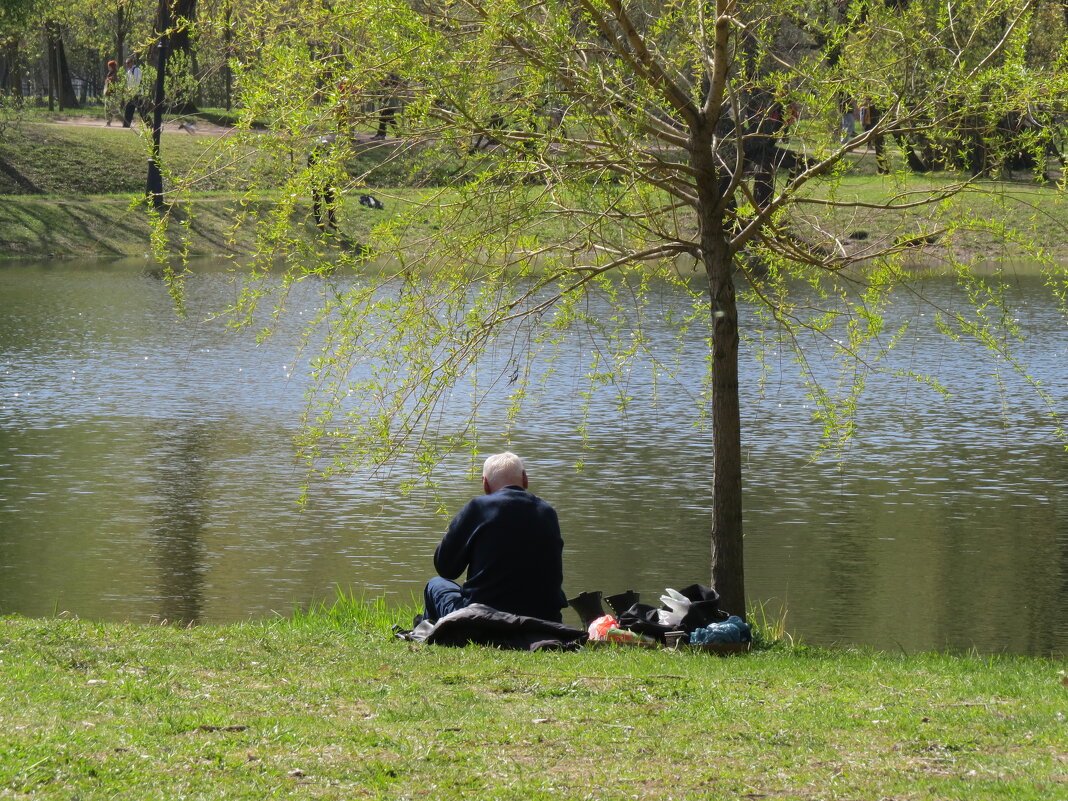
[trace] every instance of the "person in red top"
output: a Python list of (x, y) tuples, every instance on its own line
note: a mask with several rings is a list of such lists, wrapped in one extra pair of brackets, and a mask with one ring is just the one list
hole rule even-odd
[[(424, 591), (425, 616), (431, 623), (449, 613), (475, 603), (484, 604), (500, 611), (558, 622), (567, 603), (562, 587), (563, 580), (562, 559), (563, 542), (556, 513), (552, 506), (528, 491), (528, 478), (522, 461), (512, 452), (504, 452), (488, 458), (484, 464), (482, 482), (484, 494), (470, 501), (453, 519), (435, 552), (434, 565), (439, 575), (428, 582)], [(455, 582), (466, 570), (467, 578), (462, 586)]]
[(106, 126), (110, 127), (113, 120), (119, 116), (119, 108), (121, 100), (121, 89), (118, 83), (118, 62), (110, 59), (107, 63), (107, 72), (104, 82), (103, 92)]

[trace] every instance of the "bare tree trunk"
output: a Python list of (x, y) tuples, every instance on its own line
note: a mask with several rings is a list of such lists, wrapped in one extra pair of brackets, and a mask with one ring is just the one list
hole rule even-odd
[[(96, 89), (97, 74), (95, 70), (82, 77), (80, 89), (78, 96), (80, 105), (84, 107), (87, 103), (91, 89), (93, 95), (97, 94)], [(96, 61), (96, 54), (91, 48), (85, 48), (84, 52), (88, 55), (85, 63), (92, 64)]]
[(169, 20), (167, 0), (159, 0), (157, 23), (158, 44), (156, 50), (156, 78), (154, 90), (153, 127), (151, 151), (146, 182), (146, 195), (156, 211), (161, 213), (164, 208), (164, 200), (162, 174), (159, 164), (161, 136), (163, 124), (164, 90), (169, 46), (168, 37), (162, 35), (169, 27)]
[(232, 54), (232, 37), (231, 8), (228, 2), (225, 7), (224, 24), (224, 59), (223, 76), (225, 88), (225, 95), (226, 111), (232, 111), (232, 85), (233, 81), (230, 61)]
[[(184, 19), (193, 24), (196, 18), (196, 0), (174, 0), (171, 6), (170, 17), (172, 22)], [(170, 36), (169, 48), (172, 53), (178, 51), (190, 52), (194, 48), (189, 27), (182, 27)]]
[(10, 92), (16, 95), (14, 77), (18, 54), (17, 47), (17, 39), (12, 38), (9, 42), (0, 43), (0, 91), (5, 92)]
[[(57, 22), (49, 20), (45, 25), (49, 53), (50, 85), (54, 91), (60, 110), (69, 107), (78, 107), (79, 103), (74, 91), (69, 68), (67, 62), (62, 37)], [(51, 92), (49, 109), (53, 110)]]
[(691, 157), (697, 174), (701, 252), (708, 279), (712, 325), (712, 401), (713, 449), (711, 561), (712, 584), (720, 595), (722, 608), (743, 617), (746, 611), (744, 577), (741, 470), (741, 439), (738, 366), (739, 339), (737, 306), (733, 276), (733, 256), (725, 224), (721, 190), (728, 182), (721, 179), (712, 151), (712, 129), (706, 125), (691, 136)]
[[(190, 26), (195, 22), (197, 0), (173, 0), (168, 11), (168, 25), (160, 26), (162, 12), (157, 12), (157, 30), (165, 31), (173, 24), (177, 24), (175, 31), (166, 36), (166, 49), (169, 56), (179, 56), (174, 63), (181, 62), (194, 78), (197, 70), (197, 63), (194, 40), (190, 32)], [(178, 98), (172, 97), (167, 99), (176, 113), (188, 114), (197, 112), (197, 98), (192, 96)], [(199, 86), (199, 81), (194, 80), (192, 85)], [(180, 54), (184, 54), (184, 59)]]
[(123, 5), (119, 5), (115, 12), (115, 52), (112, 58), (122, 65), (125, 59), (124, 53), (127, 23), (125, 9)]
[(706, 245), (705, 265), (708, 278), (713, 329), (712, 402), (713, 446), (713, 519), (711, 540), (712, 584), (720, 594), (722, 607), (745, 618), (745, 606), (741, 469), (741, 447), (738, 360), (739, 343), (737, 306), (732, 271), (732, 259), (723, 236), (706, 237), (713, 240)]
[(24, 72), (20, 49), (21, 41), (16, 37), (11, 37), (3, 46), (4, 56), (3, 54), (4, 72), (3, 80), (0, 84), (0, 89), (7, 91), (13, 96), (19, 98), (23, 97), (23, 78)]
[(49, 112), (55, 111), (57, 77), (56, 79), (56, 61), (54, 49), (50, 38), (47, 44), (47, 61), (48, 89), (48, 108)]

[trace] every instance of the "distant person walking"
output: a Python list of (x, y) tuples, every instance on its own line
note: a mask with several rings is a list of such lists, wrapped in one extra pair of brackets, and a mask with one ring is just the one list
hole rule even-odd
[(118, 62), (110, 59), (107, 63), (107, 72), (104, 82), (103, 92), (106, 126), (110, 127), (114, 119), (119, 117), (121, 90), (118, 80)]
[(307, 159), (308, 168), (312, 173), (312, 188), (313, 214), (317, 226), (323, 233), (337, 233), (338, 225), (336, 216), (337, 200), (336, 191), (328, 178), (324, 180), (314, 174), (315, 167), (337, 142), (337, 134), (329, 134), (316, 140)]
[(843, 145), (856, 136), (856, 126), (857, 118), (855, 101), (851, 97), (843, 96), (840, 99), (840, 140)]
[(131, 127), (134, 113), (139, 112), (143, 118), (141, 88), (142, 72), (134, 57), (130, 55), (125, 62), (125, 78), (126, 84), (125, 88), (126, 100), (124, 111), (123, 126), (127, 128)]
[(376, 133), (372, 138), (376, 140), (382, 140), (386, 138), (387, 132), (387, 127), (392, 126), (395, 132), (398, 126), (396, 116), (401, 106), (401, 102), (399, 94), (403, 86), (403, 82), (399, 76), (394, 73), (389, 73), (382, 83), (382, 100), (379, 111), (379, 125)]
[[(881, 112), (870, 97), (866, 97), (863, 101), (860, 110), (860, 120), (862, 129), (865, 133), (875, 129), (881, 118)], [(890, 170), (890, 161), (885, 148), (885, 137), (881, 134), (877, 134), (870, 137), (870, 143), (875, 152), (878, 174), (888, 174)]]

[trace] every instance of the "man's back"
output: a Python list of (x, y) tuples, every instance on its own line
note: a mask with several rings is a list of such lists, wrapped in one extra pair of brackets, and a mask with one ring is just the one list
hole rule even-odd
[(442, 577), (455, 580), (467, 570), (468, 577), (463, 587), (463, 596), (467, 603), (482, 603), (502, 611), (559, 621), (566, 599), (562, 587), (562, 539), (556, 512), (549, 504), (518, 486), (509, 486), (471, 500), (455, 517), (435, 554), (435, 568)]

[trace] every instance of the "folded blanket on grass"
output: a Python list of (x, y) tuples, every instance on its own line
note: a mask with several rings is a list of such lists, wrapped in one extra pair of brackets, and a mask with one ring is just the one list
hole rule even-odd
[(472, 644), (488, 645), (502, 648), (533, 651), (545, 649), (578, 650), (589, 637), (586, 631), (565, 624), (532, 617), (510, 614), (482, 604), (472, 604), (439, 619), (436, 623), (422, 622), (411, 631), (398, 631), (397, 636), (405, 640), (452, 646)]

